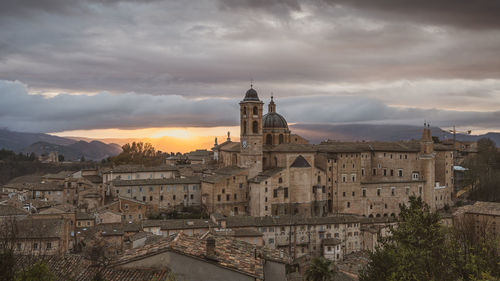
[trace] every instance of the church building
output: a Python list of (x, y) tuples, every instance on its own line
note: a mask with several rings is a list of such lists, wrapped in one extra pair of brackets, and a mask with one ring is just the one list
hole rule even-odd
[(319, 144), (311, 144), (299, 135), (292, 134), (284, 117), (277, 112), (277, 106), (272, 96), (268, 105), (267, 114), (263, 114), (264, 103), (259, 99), (257, 91), (251, 86), (240, 103), (240, 142), (232, 142), (228, 134), (228, 140), (213, 147), (214, 155), (219, 167), (213, 174), (201, 180), (202, 206), (206, 212), (227, 215), (277, 216), (291, 214), (309, 217), (341, 213), (348, 213), (371, 217), (385, 217), (398, 215), (399, 204), (407, 202), (410, 195), (421, 196), (434, 211), (452, 203), (453, 177), (453, 151), (446, 147), (433, 142), (429, 125), (424, 126), (422, 139), (414, 141), (388, 142), (348, 142), (326, 141)]

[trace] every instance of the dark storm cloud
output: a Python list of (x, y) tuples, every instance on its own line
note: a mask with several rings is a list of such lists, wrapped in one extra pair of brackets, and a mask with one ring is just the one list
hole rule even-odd
[(385, 19), (391, 17), (400, 22), (413, 21), (426, 24), (458, 26), (462, 28), (492, 28), (496, 29), (500, 28), (500, 1), (492, 0), (463, 1), (459, 0), (406, 1), (394, 0), (379, 0), (375, 1), (353, 0), (324, 0), (326, 3), (343, 5), (355, 8), (367, 16), (371, 16)]
[[(26, 86), (18, 82), (0, 81), (0, 127), (18, 131), (45, 132), (58, 132), (68, 130), (103, 129), (115, 128), (130, 129), (153, 127), (177, 127), (181, 126), (192, 127), (237, 126), (239, 113), (238, 99), (200, 99), (192, 100), (177, 96), (156, 96), (127, 93), (117, 95), (102, 93), (93, 96), (61, 94), (50, 98), (39, 95), (28, 94)], [(277, 98), (278, 111), (284, 115), (290, 123), (398, 123), (420, 125), (424, 119), (432, 120), (434, 125), (443, 126), (450, 126), (459, 122), (463, 125), (486, 127), (496, 126), (500, 117), (500, 112), (465, 112), (434, 109), (425, 110), (414, 108), (402, 108), (386, 105), (378, 99), (349, 96), (334, 97), (330, 96), (310, 96), (310, 97)]]
[[(211, 118), (200, 117), (201, 107), (211, 104), (205, 98), (211, 98), (223, 108), (229, 108), (228, 100), (235, 102), (239, 100), (253, 78), (261, 96), (265, 97), (275, 91), (286, 105), (286, 98), (308, 97), (304, 101), (330, 117), (326, 119), (318, 114), (307, 115), (305, 122), (339, 122), (368, 120), (371, 113), (374, 120), (402, 120), (405, 115), (412, 122), (426, 114), (435, 114), (437, 120), (446, 120), (466, 116), (484, 124), (491, 115), (453, 115), (464, 112), (493, 111), (500, 107), (500, 39), (500, 27), (496, 15), (498, 1), (433, 1), (293, 1), (208, 0), (200, 1), (137, 1), (61, 0), (17, 1), (7, 0), (0, 3), (0, 80), (18, 80), (29, 86), (27, 92), (40, 94), (101, 94), (94, 97), (81, 97), (89, 109), (97, 97), (110, 101), (98, 116), (112, 115), (100, 121), (91, 116), (89, 121), (47, 121), (38, 127), (44, 130), (64, 130), (96, 127), (153, 126), (143, 121), (153, 116), (134, 111), (134, 104), (139, 100), (154, 102), (161, 96), (160, 101), (169, 104), (176, 99), (178, 105), (190, 109), (183, 113), (174, 110), (179, 116), (170, 115), (153, 106), (151, 111), (169, 118), (157, 117), (162, 126), (190, 126), (200, 122), (200, 126), (235, 124), (237, 116), (229, 119), (221, 110), (207, 113)], [(36, 118), (21, 124), (19, 118), (13, 118), (17, 128), (36, 128), (36, 120), (43, 120), (46, 112), (61, 112), (50, 105), (64, 98), (77, 100), (67, 95), (49, 99), (26, 99), (26, 103), (39, 102), (51, 110), (41, 111)], [(322, 111), (328, 103), (335, 107), (338, 102), (364, 105), (366, 110), (342, 111), (346, 106), (339, 105), (335, 118)], [(111, 106), (123, 97), (122, 107), (137, 115), (137, 120)], [(87, 108), (75, 108), (68, 116), (92, 114)], [(285, 112), (295, 122), (302, 121), (298, 110)], [(120, 122), (120, 114), (124, 114), (126, 122)], [(293, 103), (282, 108), (293, 108)], [(140, 104), (147, 111), (150, 107)]]

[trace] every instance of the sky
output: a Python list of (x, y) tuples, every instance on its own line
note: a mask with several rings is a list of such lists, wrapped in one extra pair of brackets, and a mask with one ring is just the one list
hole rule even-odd
[(421, 125), (425, 119), (433, 125), (448, 128), (454, 125), (477, 132), (500, 131), (500, 1), (485, 0), (471, 1), (442, 0), (422, 1), (375, 0), (274, 0), (129, 1), (111, 0), (2, 0), (0, 7), (0, 127), (17, 131), (53, 133), (58, 135), (98, 138), (144, 138), (175, 137), (186, 141), (216, 136), (223, 137), (228, 130), (238, 136), (239, 103), (252, 81), (262, 100), (267, 103), (273, 93), (278, 110), (292, 124), (337, 124), (360, 123)]

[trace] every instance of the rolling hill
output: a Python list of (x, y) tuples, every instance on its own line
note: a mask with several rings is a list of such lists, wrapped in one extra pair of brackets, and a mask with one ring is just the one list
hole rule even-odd
[(64, 156), (66, 160), (79, 160), (83, 154), (86, 159), (93, 160), (100, 160), (108, 157), (118, 155), (121, 151), (121, 147), (115, 143), (108, 144), (98, 141), (91, 141), (89, 142), (54, 136), (42, 133), (32, 133), (16, 132), (3, 129), (0, 129), (0, 148), (11, 150), (18, 152), (29, 153), (33, 152), (38, 155), (55, 151)]

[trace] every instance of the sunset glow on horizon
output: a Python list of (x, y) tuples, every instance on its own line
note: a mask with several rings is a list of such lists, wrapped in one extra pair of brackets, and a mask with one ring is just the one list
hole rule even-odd
[(160, 128), (148, 128), (124, 130), (125, 129), (107, 129), (85, 130), (76, 130), (51, 133), (53, 135), (63, 137), (69, 137), (86, 140), (89, 139), (102, 141), (106, 143), (115, 143), (121, 145), (134, 141), (138, 141), (149, 142), (158, 150), (166, 152), (187, 152), (199, 149), (209, 149), (213, 147), (215, 136), (220, 144), (227, 139), (227, 133), (229, 130), (232, 141), (239, 141), (239, 126), (231, 126), (229, 127), (212, 127), (204, 128), (196, 127), (172, 128), (168, 127)]

